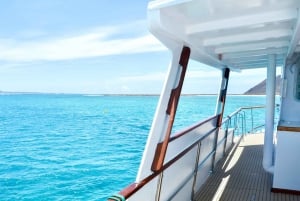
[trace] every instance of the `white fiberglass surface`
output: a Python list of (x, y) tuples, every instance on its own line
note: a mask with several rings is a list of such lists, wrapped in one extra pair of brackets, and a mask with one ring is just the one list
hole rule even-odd
[(155, 200), (155, 197), (157, 185), (159, 178), (158, 180), (158, 176), (157, 178), (155, 178), (148, 183), (142, 188), (126, 200), (129, 201), (146, 200)]
[(194, 143), (195, 143), (209, 132), (214, 129), (215, 120), (212, 120), (197, 128), (189, 132), (177, 139), (169, 143), (168, 148), (166, 155), (166, 159), (165, 160), (166, 162), (170, 160), (185, 149), (186, 148), (187, 148)]
[[(163, 172), (163, 177), (161, 195), (161, 200), (167, 200), (171, 197), (176, 195), (179, 191), (182, 191), (180, 189), (187, 185), (191, 185), (189, 181), (193, 178), (193, 174), (195, 166), (197, 155), (197, 146), (190, 151)], [(190, 196), (191, 194), (192, 186), (190, 186), (189, 190), (184, 193), (187, 193), (185, 194)]]
[(298, 132), (278, 131), (277, 136), (277, 145), (275, 161), (273, 188), (286, 189), (300, 191), (300, 170), (299, 172), (300, 166), (299, 156), (300, 150), (299, 144), (300, 140), (300, 133)]
[(203, 162), (207, 157), (212, 152), (214, 148), (215, 136), (216, 136), (215, 133), (217, 131), (213, 131), (215, 132), (205, 138), (201, 143), (201, 155), (200, 153), (199, 163)]
[(197, 175), (195, 187), (195, 191), (198, 191), (202, 185), (207, 179), (211, 173), (212, 162), (213, 158), (212, 155), (200, 166), (199, 167)]
[(220, 68), (227, 66), (232, 69), (265, 68), (268, 62), (268, 55), (273, 54), (276, 56), (276, 65), (279, 66), (284, 64), (286, 57), (291, 58), (293, 54), (300, 51), (300, 14), (298, 11), (300, 7), (300, 0), (275, 0), (271, 1), (259, 0), (247, 1), (225, 0), (179, 0), (177, 1), (154, 1), (149, 4), (148, 11), (150, 30), (157, 38), (169, 48), (172, 49), (179, 44), (185, 44), (192, 48), (192, 58), (208, 65)]
[(224, 140), (219, 143), (218, 144), (216, 151), (215, 162), (215, 166), (219, 160), (223, 157), (224, 149), (224, 145), (225, 141)]
[(226, 153), (228, 151), (231, 146), (233, 142), (232, 139), (233, 141), (234, 130), (233, 129), (229, 129), (228, 132), (226, 146)]

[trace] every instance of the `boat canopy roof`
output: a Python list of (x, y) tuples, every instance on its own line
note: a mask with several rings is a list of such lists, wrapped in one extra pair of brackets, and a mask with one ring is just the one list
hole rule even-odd
[(218, 68), (230, 67), (233, 70), (237, 70), (267, 67), (268, 61), (268, 55), (276, 55), (276, 65), (280, 66), (300, 52), (300, 14), (299, 10), (300, 6), (300, 0), (155, 0), (148, 3), (148, 16), (149, 28), (153, 35), (159, 39), (165, 46), (171, 50), (175, 50), (179, 46), (185, 45), (191, 48), (191, 58), (205, 64)]

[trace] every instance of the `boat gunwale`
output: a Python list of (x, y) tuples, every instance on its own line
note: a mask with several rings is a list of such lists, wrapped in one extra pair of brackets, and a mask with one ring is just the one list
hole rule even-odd
[[(213, 133), (219, 128), (215, 127), (212, 129), (193, 143), (187, 147), (173, 158), (164, 164), (161, 169), (153, 173), (139, 182), (135, 182), (129, 185), (119, 192), (119, 194), (123, 196), (127, 199), (152, 180), (153, 179), (167, 169), (181, 158), (202, 141), (207, 137)], [(198, 128), (208, 122), (213, 120), (219, 116), (215, 115), (203, 121), (180, 132), (179, 133), (173, 140), (177, 139), (187, 133), (193, 130), (194, 129)]]
[(215, 115), (213, 116), (212, 116), (204, 120), (199, 122), (184, 129), (183, 130), (176, 133), (171, 137), (170, 136), (169, 142), (171, 142), (187, 134), (191, 131), (204, 125), (205, 124), (211, 122), (209, 121), (213, 121), (213, 119), (217, 119), (219, 115)]
[[(122, 196), (126, 199), (130, 197), (143, 187), (150, 182), (157, 176), (167, 169), (181, 158), (186, 154), (192, 149), (204, 140), (204, 139), (212, 134), (222, 127), (222, 125), (231, 120), (232, 117), (237, 115), (244, 110), (263, 108), (266, 106), (253, 106), (251, 107), (241, 107), (229, 115), (222, 122), (220, 127), (216, 126), (216, 125), (206, 133), (183, 150), (170, 160), (163, 165), (162, 168), (157, 171), (154, 172), (150, 175), (138, 182), (134, 182), (130, 184), (118, 193)], [(183, 136), (184, 136), (193, 130), (199, 128), (199, 127), (204, 125), (209, 122), (213, 122), (213, 120), (218, 118), (219, 114), (210, 117), (177, 133), (176, 135), (171, 138), (169, 142), (178, 139)], [(108, 199), (108, 201), (112, 201), (114, 200)], [(212, 151), (215, 152), (215, 150)], [(160, 144), (159, 142), (158, 145)]]

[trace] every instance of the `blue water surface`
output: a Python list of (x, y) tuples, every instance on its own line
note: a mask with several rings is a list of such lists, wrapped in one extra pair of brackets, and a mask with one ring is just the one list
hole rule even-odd
[[(104, 200), (111, 194), (121, 189), (134, 181), (155, 110), (159, 97), (155, 96), (97, 96), (75, 95), (35, 94), (8, 94), (0, 96), (0, 200)], [(175, 122), (175, 131), (204, 119), (214, 114), (216, 96), (182, 96)], [(230, 114), (240, 106), (265, 105), (265, 96), (229, 96), (227, 99), (226, 114)]]

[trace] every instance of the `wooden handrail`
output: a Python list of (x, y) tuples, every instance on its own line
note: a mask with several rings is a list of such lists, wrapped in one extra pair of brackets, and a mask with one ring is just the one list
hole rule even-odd
[(214, 116), (212, 116), (208, 118), (203, 121), (197, 123), (179, 132), (174, 134), (170, 139), (169, 142), (173, 141), (183, 136), (193, 130), (200, 127), (201, 126), (215, 119), (217, 119), (218, 116), (216, 115)]
[[(128, 198), (138, 191), (155, 178), (181, 158), (196, 146), (207, 137), (211, 135), (213, 133), (219, 128), (217, 127), (212, 128), (214, 129), (208, 130), (206, 134), (202, 136), (194, 142), (184, 149), (182, 151), (169, 161), (162, 165), (162, 166), (158, 171), (154, 171), (153, 173), (145, 178), (139, 182), (132, 183), (121, 191), (118, 193), (121, 195), (126, 199)], [(180, 132), (179, 132), (172, 137), (170, 138), (169, 142), (176, 140), (187, 134), (193, 130), (205, 125), (205, 124), (218, 118), (218, 115), (209, 118), (205, 120), (187, 128)], [(242, 110), (253, 109), (263, 108), (265, 106), (256, 106), (252, 107), (242, 107), (228, 116), (222, 123), (223, 124), (224, 123), (234, 116), (240, 113)], [(157, 145), (160, 146), (159, 144), (162, 144), (162, 142)], [(107, 200), (110, 201), (114, 201), (112, 200)]]
[[(121, 195), (125, 198), (127, 199), (128, 198), (138, 191), (140, 189), (147, 184), (153, 179), (164, 171), (172, 165), (196, 146), (207, 137), (217, 130), (217, 128), (215, 128), (211, 130), (211, 131), (204, 135), (196, 141), (186, 148), (172, 159), (162, 166), (163, 167), (159, 170), (150, 175), (139, 182), (136, 182), (131, 184), (121, 191), (118, 193)], [(113, 200), (109, 200), (107, 201), (111, 201)]]

